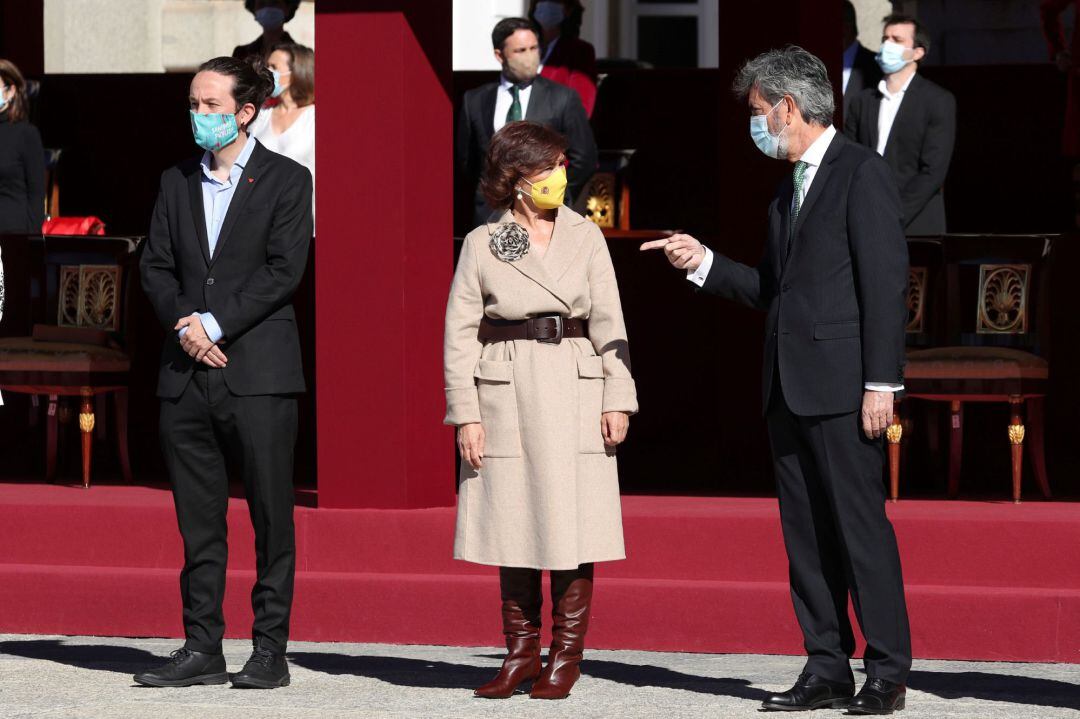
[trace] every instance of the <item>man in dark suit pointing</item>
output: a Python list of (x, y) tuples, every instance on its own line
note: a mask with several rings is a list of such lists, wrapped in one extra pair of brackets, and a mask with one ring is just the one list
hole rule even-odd
[(455, 151), (456, 179), (463, 191), (473, 195), (473, 227), (486, 222), (492, 211), (479, 191), (478, 183), (491, 137), (508, 122), (527, 120), (547, 125), (565, 137), (568, 144), (566, 154), (568, 162), (566, 204), (576, 199), (595, 171), (598, 157), (595, 140), (585, 110), (577, 93), (569, 87), (551, 81), (539, 75), (540, 57), (538, 29), (525, 18), (509, 18), (498, 22), (492, 33), (494, 52), (503, 69), (500, 80), (468, 91), (464, 96), (456, 127)]
[(297, 430), (296, 394), (305, 390), (292, 297), (304, 273), (312, 231), (312, 177), (305, 167), (265, 148), (246, 132), (275, 84), (269, 72), (232, 58), (218, 58), (203, 64), (190, 85), (190, 115), (195, 141), (206, 152), (165, 171), (140, 265), (142, 284), (167, 335), (161, 356), (157, 392), (161, 400), (160, 433), (184, 547), (184, 566), (180, 576), (185, 643), (164, 666), (135, 676), (136, 683), (153, 686), (184, 686), (228, 682), (221, 645), (225, 629), (222, 603), (226, 584), (228, 467), (242, 477), (255, 535), (257, 577), (251, 596), (254, 615), (253, 651), (243, 670), (231, 677), (234, 687), (273, 688), (289, 684), (286, 653), (295, 569), (293, 454)]
[[(804, 671), (791, 690), (767, 698), (764, 709), (793, 710), (848, 706), (853, 713), (889, 713), (904, 706), (911, 651), (900, 559), (893, 529), (885, 513), (883, 434), (892, 417), (893, 393), (902, 389), (908, 260), (899, 197), (887, 165), (878, 155), (842, 137), (831, 125), (834, 109), (833, 91), (823, 62), (799, 47), (767, 52), (743, 65), (735, 84), (736, 93), (749, 102), (751, 138), (766, 155), (793, 163), (793, 173), (782, 182), (770, 206), (767, 243), (762, 261), (754, 268), (732, 261), (684, 234), (644, 244), (641, 249), (664, 249), (669, 260), (704, 291), (767, 312), (762, 394), (772, 449), (783, 532), (790, 565), (791, 594), (808, 656)], [(856, 698), (849, 660), (856, 647), (848, 617), (848, 595), (868, 644), (864, 659), (868, 679)]]

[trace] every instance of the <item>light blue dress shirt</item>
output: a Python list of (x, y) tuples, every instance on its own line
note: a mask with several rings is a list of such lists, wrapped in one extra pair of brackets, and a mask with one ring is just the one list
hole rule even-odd
[[(201, 182), (203, 205), (210, 256), (214, 256), (222, 226), (238, 183), (254, 149), (256, 142), (255, 137), (249, 137), (242, 150), (232, 166), (227, 180), (222, 181), (211, 172), (212, 155), (209, 151), (205, 152), (201, 160), (202, 175)], [(210, 340), (216, 344), (223, 336), (223, 332), (211, 312), (197, 313)], [(179, 335), (183, 337), (187, 327), (180, 329)]]

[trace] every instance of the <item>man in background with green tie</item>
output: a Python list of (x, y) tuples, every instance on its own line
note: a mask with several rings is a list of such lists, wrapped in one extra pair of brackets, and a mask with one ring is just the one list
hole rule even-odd
[[(766, 697), (763, 708), (774, 712), (846, 707), (851, 714), (888, 714), (904, 708), (912, 654), (900, 559), (893, 528), (885, 513), (884, 434), (892, 421), (894, 393), (903, 389), (908, 261), (899, 191), (888, 165), (877, 153), (845, 138), (833, 128), (834, 92), (823, 62), (801, 48), (791, 46), (762, 54), (746, 63), (737, 75), (734, 92), (749, 105), (749, 136), (765, 156), (790, 163), (792, 169), (771, 202), (763, 258), (755, 267), (737, 263), (684, 234), (643, 244), (642, 250), (663, 249), (670, 262), (702, 290), (766, 312), (763, 378), (763, 404), (771, 445), (792, 598), (808, 658), (792, 689)], [(856, 644), (848, 613), (849, 596), (867, 645), (863, 659), (867, 679), (857, 697), (850, 663)], [(698, 388), (697, 397), (714, 394)]]
[(568, 87), (539, 76), (541, 55), (538, 29), (526, 18), (509, 18), (498, 22), (492, 33), (494, 56), (502, 67), (500, 80), (468, 91), (464, 96), (457, 123), (455, 145), (455, 183), (459, 192), (472, 198), (470, 222), (455, 222), (460, 235), (487, 220), (492, 212), (477, 188), (491, 136), (509, 122), (528, 120), (549, 126), (567, 138), (568, 180), (566, 203), (571, 205), (594, 172), (597, 161), (596, 143), (584, 108), (577, 93)]

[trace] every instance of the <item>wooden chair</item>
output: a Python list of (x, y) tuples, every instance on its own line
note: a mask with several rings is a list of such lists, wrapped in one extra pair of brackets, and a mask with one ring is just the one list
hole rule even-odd
[(629, 176), (630, 162), (635, 150), (600, 150), (598, 168), (574, 203), (573, 209), (604, 229), (630, 230), (630, 206), (631, 198)]
[[(124, 481), (132, 482), (127, 440), (129, 370), (131, 362), (126, 347), (134, 346), (127, 334), (127, 305), (138, 239), (60, 236), (26, 240), (43, 244), (41, 264), (30, 270), (37, 275), (29, 284), (34, 288), (25, 300), (35, 305), (33, 330), (30, 336), (0, 338), (0, 390), (26, 394), (48, 397), (46, 444), (46, 477), (50, 482), (56, 479), (58, 424), (61, 412), (60, 397), (80, 397), (79, 425), (82, 439), (82, 477), (84, 488), (90, 485), (93, 434), (96, 427), (95, 399), (111, 394), (114, 406), (117, 448)], [(52, 319), (47, 325), (41, 322), (47, 317)]]
[(60, 201), (59, 163), (62, 155), (62, 149), (52, 148), (44, 149), (45, 157), (45, 175), (46, 185), (45, 208), (45, 220), (60, 216)]
[[(966, 402), (1007, 402), (1011, 407), (1010, 421), (1002, 436), (1011, 443), (1013, 502), (1020, 502), (1023, 456), (1023, 447), (1027, 444), (1037, 482), (1045, 498), (1051, 496), (1045, 465), (1043, 407), (1050, 367), (1044, 358), (1048, 308), (1042, 300), (1047, 291), (1047, 260), (1053, 239), (1044, 236), (952, 235), (941, 238), (942, 266), (936, 270), (927, 265), (925, 275), (917, 271), (927, 255), (912, 251), (912, 272), (909, 278), (909, 310), (920, 303), (927, 322), (933, 321), (925, 311), (944, 305), (944, 335), (947, 344), (909, 350), (905, 377), (906, 397), (950, 403), (949, 497), (954, 498), (959, 494), (963, 432), (963, 409)], [(902, 399), (897, 403), (892, 424), (888, 429), (891, 499), (897, 500), (904, 418)], [(929, 337), (934, 335), (932, 325), (925, 325)], [(909, 323), (909, 336), (915, 328)]]

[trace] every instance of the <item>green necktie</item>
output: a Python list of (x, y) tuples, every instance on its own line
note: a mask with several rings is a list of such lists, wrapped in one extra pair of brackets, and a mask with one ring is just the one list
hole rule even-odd
[(520, 99), (520, 89), (516, 84), (511, 86), (510, 90), (513, 100), (506, 117), (506, 121), (507, 123), (519, 121), (523, 119), (522, 114), (522, 109)]
[(805, 162), (800, 160), (795, 163), (793, 175), (793, 183), (794, 187), (793, 200), (789, 230), (788, 252), (790, 252), (792, 242), (795, 235), (795, 230), (802, 203), (801, 197), (803, 184), (805, 173), (809, 165)]

